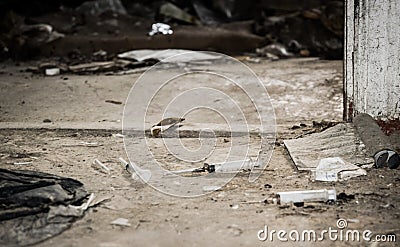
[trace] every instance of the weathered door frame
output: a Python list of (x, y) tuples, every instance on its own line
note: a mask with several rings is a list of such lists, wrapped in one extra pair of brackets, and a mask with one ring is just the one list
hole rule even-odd
[(346, 0), (345, 9), (345, 46), (344, 69), (344, 120), (348, 121), (352, 121), (353, 117), (359, 113), (367, 113), (379, 120), (400, 126), (400, 15), (400, 1), (396, 0)]

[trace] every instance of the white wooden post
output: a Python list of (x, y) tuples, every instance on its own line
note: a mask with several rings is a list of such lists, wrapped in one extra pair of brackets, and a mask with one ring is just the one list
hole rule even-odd
[(376, 119), (389, 120), (399, 120), (400, 114), (400, 0), (347, 0), (345, 10), (346, 21), (345, 30), (345, 58), (344, 69), (345, 73), (344, 98), (344, 117), (346, 121), (351, 121), (353, 117), (359, 113), (368, 113)]

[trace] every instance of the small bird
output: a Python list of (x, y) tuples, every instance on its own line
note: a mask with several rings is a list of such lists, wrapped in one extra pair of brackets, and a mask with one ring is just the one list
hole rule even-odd
[(184, 121), (186, 119), (184, 118), (167, 118), (163, 119), (158, 123), (152, 126), (151, 131), (151, 135), (154, 137), (159, 137), (159, 135), (163, 132), (180, 123)]

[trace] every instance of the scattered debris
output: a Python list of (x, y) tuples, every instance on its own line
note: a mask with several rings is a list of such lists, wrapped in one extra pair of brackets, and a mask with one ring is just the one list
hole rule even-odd
[(334, 157), (332, 158), (327, 158), (321, 159), (315, 171), (315, 175), (314, 176), (316, 181), (342, 181), (347, 180), (354, 177), (365, 175), (368, 173), (363, 169), (355, 165), (350, 164), (346, 164), (340, 157)]
[(93, 164), (100, 166), (105, 172), (106, 170), (106, 173), (110, 173), (110, 168), (107, 167), (107, 166), (97, 159), (94, 159)]
[(118, 59), (117, 60), (107, 61), (103, 61), (87, 63), (80, 64), (74, 65), (69, 66), (68, 69), (70, 72), (80, 74), (94, 73), (105, 72), (110, 72), (118, 71), (130, 68), (134, 68), (143, 66), (145, 64), (126, 60)]
[(123, 103), (121, 101), (111, 100), (105, 100), (106, 103), (117, 104), (119, 105)]
[(239, 204), (232, 204), (229, 206), (233, 209), (238, 209), (239, 208)]
[(81, 141), (80, 143), (76, 144), (64, 144), (61, 146), (68, 147), (80, 146), (91, 147), (98, 147), (103, 145), (96, 142), (89, 142)]
[(88, 195), (81, 182), (73, 179), (35, 171), (11, 170), (0, 169), (0, 205), (0, 246), (21, 246), (32, 245), (59, 234), (70, 227), (75, 220), (83, 216), (88, 204), (93, 196), (90, 197), (87, 203), (83, 203), (80, 209), (73, 209), (77, 206), (71, 206), (82, 202)]
[(60, 69), (58, 68), (50, 68), (45, 70), (45, 75), (48, 76), (52, 76), (59, 75), (60, 73)]
[(113, 134), (113, 137), (122, 138), (124, 138), (124, 135), (119, 133), (115, 134)]
[(92, 54), (92, 57), (96, 60), (105, 60), (107, 57), (108, 52), (107, 54), (107, 52), (101, 49), (97, 51)]
[(256, 51), (257, 54), (261, 56), (264, 56), (270, 58), (274, 60), (276, 58), (284, 58), (293, 57), (294, 55), (293, 53), (289, 52), (285, 46), (279, 43), (273, 43), (261, 48), (257, 48)]
[(111, 222), (112, 225), (126, 226), (128, 227), (132, 225), (130, 224), (128, 219), (124, 218), (119, 218)]
[[(338, 59), (342, 58), (343, 42), (342, 35), (338, 35), (339, 32), (343, 32), (344, 22), (344, 7), (342, 2), (341, 5), (333, 5), (328, 9), (321, 6), (317, 9), (299, 12), (292, 8), (287, 14), (264, 16), (255, 21), (254, 32), (259, 35), (266, 37), (266, 42), (272, 43), (280, 42), (289, 51), (297, 55), (320, 56), (330, 59)], [(267, 8), (273, 7), (268, 4)], [(292, 3), (293, 6), (300, 6)]]
[(298, 124), (300, 125), (294, 125), (291, 127), (289, 128), (292, 130), (303, 128), (308, 126), (307, 125), (303, 123)]
[(290, 127), (291, 130), (300, 129), (301, 127), (297, 125), (292, 125), (294, 126)]
[(388, 203), (384, 205), (380, 205), (381, 208), (386, 208), (384, 209), (390, 208), (394, 208), (396, 207), (392, 204)]
[(148, 34), (149, 36), (153, 36), (157, 34), (168, 35), (169, 35), (173, 34), (173, 30), (172, 30), (170, 25), (163, 23), (156, 23), (152, 24), (151, 30)]
[(354, 200), (355, 199), (355, 195), (347, 194), (344, 192), (342, 192), (337, 195), (337, 200), (340, 201), (347, 202), (351, 200)]
[[(178, 63), (201, 62), (215, 60), (222, 58), (220, 56), (207, 53), (203, 52), (189, 50), (179, 49), (149, 50), (151, 49), (139, 49), (141, 50), (136, 50), (128, 51), (120, 54), (119, 53), (117, 57), (121, 59), (132, 59), (136, 61), (142, 62), (154, 60), (158, 61), (167, 60), (168, 63)], [(186, 53), (188, 55), (182, 55)]]
[(28, 162), (14, 162), (13, 165), (29, 165), (34, 163), (30, 161)]
[(209, 192), (214, 191), (221, 190), (222, 187), (220, 186), (203, 186), (203, 191), (205, 192)]
[(323, 121), (312, 121), (312, 124), (314, 128), (318, 128), (320, 130), (318, 131), (323, 131), (329, 128), (333, 127), (339, 123), (335, 122), (334, 122), (322, 120)]
[(231, 232), (234, 236), (240, 236), (243, 232), (243, 230), (237, 225), (235, 224), (231, 224), (233, 225), (230, 225), (227, 227)]
[(43, 63), (36, 67), (30, 67), (26, 70), (29, 72), (36, 73), (43, 73), (46, 75), (51, 76), (58, 75), (62, 73), (69, 73), (67, 72), (78, 74), (90, 74), (97, 73), (116, 74), (127, 73), (131, 71), (131, 73), (135, 73), (144, 67), (146, 70), (148, 66), (152, 65), (156, 62), (155, 60), (137, 61), (133, 59), (125, 58), (117, 58), (112, 60), (100, 61), (96, 61), (81, 63), (73, 63), (69, 65), (62, 63)]

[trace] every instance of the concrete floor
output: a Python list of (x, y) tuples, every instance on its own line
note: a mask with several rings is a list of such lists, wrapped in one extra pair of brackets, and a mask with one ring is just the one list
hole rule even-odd
[[(333, 183), (311, 182), (309, 174), (296, 171), (282, 143), (283, 139), (294, 138), (312, 128), (312, 121), (342, 121), (342, 61), (326, 61), (308, 58), (246, 64), (261, 78), (268, 91), (275, 113), (277, 132), (277, 139), (271, 160), (260, 178), (253, 183), (249, 182), (247, 176), (240, 174), (219, 191), (199, 197), (187, 199), (165, 195), (138, 181), (132, 180), (119, 164), (118, 157), (126, 158), (123, 139), (111, 135), (121, 132), (124, 103), (131, 87), (141, 74), (119, 76), (91, 75), (82, 76), (69, 74), (52, 77), (46, 77), (23, 72), (27, 65), (2, 64), (0, 71), (0, 148), (1, 168), (38, 170), (77, 179), (83, 182), (87, 190), (101, 197), (110, 198), (107, 202), (89, 210), (83, 219), (77, 221), (72, 228), (59, 235), (44, 242), (38, 246), (202, 246), (210, 245), (223, 246), (308, 246), (316, 243), (302, 242), (259, 241), (256, 234), (267, 225), (271, 230), (321, 230), (336, 226), (336, 221), (340, 218), (348, 219), (349, 229), (370, 230), (376, 234), (400, 233), (399, 224), (399, 213), (395, 210), (399, 204), (398, 194), (399, 182), (398, 170), (381, 169), (368, 171), (368, 176), (355, 178), (349, 181)], [(355, 199), (335, 204), (313, 203), (306, 207), (282, 206), (260, 203), (244, 203), (263, 200), (270, 194), (278, 191), (329, 188), (333, 187), (338, 191), (355, 195)], [(372, 242), (350, 242), (325, 240), (317, 243), (321, 246), (371, 246)], [(192, 122), (213, 126), (213, 116), (200, 113), (185, 120), (189, 126)], [(105, 174), (91, 165), (95, 157), (111, 167), (111, 174)], [(160, 160), (178, 165), (174, 168), (182, 168), (176, 159), (164, 153), (158, 153)], [(120, 217), (129, 219), (130, 227), (112, 226), (110, 222)], [(15, 159), (11, 154), (25, 152), (36, 158)], [(84, 147), (77, 145), (82, 141), (99, 143), (97, 147)], [(32, 165), (16, 166), (15, 161), (32, 161)], [(186, 138), (187, 145), (195, 147), (197, 139)], [(154, 117), (150, 116), (146, 127), (159, 117), (155, 110)], [(107, 104), (106, 100), (117, 100), (123, 104)], [(216, 143), (226, 143), (225, 137), (217, 137)], [(173, 94), (175, 89), (171, 88), (162, 93), (166, 95)], [(304, 123), (307, 127), (296, 129), (290, 127)], [(237, 93), (234, 88), (226, 87), (227, 92)], [(218, 69), (226, 69), (230, 66), (219, 65)], [(44, 123), (43, 119), (50, 119), (52, 123)], [(195, 80), (185, 86), (196, 85)], [(266, 188), (264, 184), (270, 184), (273, 188)], [(386, 243), (378, 246), (394, 246)], [(152, 142), (153, 147), (159, 144)]]

